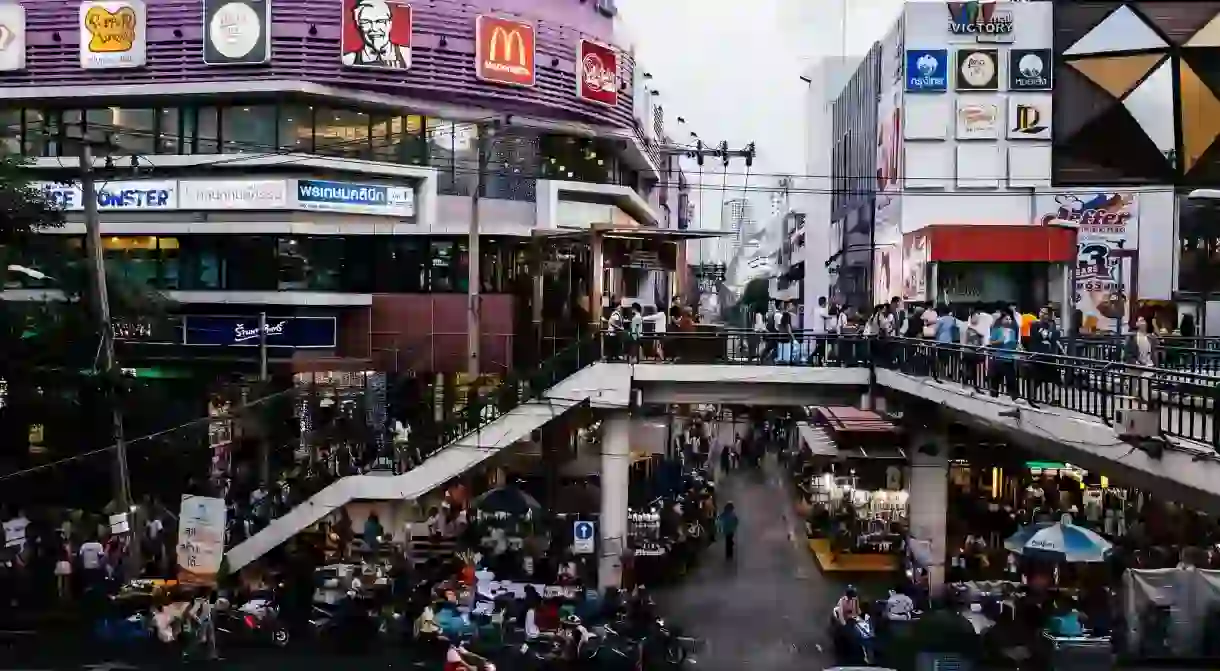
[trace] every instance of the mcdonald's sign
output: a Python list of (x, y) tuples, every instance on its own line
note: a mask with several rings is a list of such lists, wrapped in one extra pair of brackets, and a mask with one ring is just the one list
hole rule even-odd
[(476, 18), (476, 74), (480, 80), (524, 87), (534, 87), (536, 74), (535, 65), (535, 29), (533, 24), (489, 15), (481, 15)]

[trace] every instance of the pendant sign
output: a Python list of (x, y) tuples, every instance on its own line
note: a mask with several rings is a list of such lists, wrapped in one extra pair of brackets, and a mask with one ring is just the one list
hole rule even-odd
[(577, 64), (577, 77), (578, 96), (582, 99), (614, 107), (618, 101), (618, 54), (613, 48), (585, 39), (579, 41)]
[(209, 65), (261, 64), (268, 62), (271, 56), (271, 0), (203, 0), (204, 34), (204, 62)]

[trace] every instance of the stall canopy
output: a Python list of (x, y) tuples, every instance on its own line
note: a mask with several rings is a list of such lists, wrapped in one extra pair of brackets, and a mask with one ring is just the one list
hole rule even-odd
[(846, 406), (818, 406), (809, 409), (813, 427), (821, 429), (835, 447), (840, 458), (876, 460), (906, 460), (902, 428), (889, 419), (873, 411)]
[(839, 451), (833, 440), (822, 427), (812, 425), (807, 422), (799, 422), (797, 425), (798, 433), (804, 444), (814, 456), (829, 457), (839, 457)]

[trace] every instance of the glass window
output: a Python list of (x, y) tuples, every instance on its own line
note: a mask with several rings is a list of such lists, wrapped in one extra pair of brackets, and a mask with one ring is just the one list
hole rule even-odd
[(372, 159), (389, 162), (415, 164), (423, 164), (426, 145), (422, 135), (423, 120), (421, 116), (415, 115), (400, 116), (396, 115), (373, 115), (371, 137)]
[(219, 114), (218, 109), (214, 107), (200, 107), (196, 111), (193, 153), (202, 154), (212, 154), (219, 153), (220, 127), (218, 118)]
[(222, 110), (222, 135), (225, 153), (264, 151), (277, 147), (277, 112), (274, 106), (257, 106), (229, 107)]
[(0, 151), (7, 155), (20, 155), (22, 151), (22, 110), (17, 109), (0, 110)]
[(313, 107), (289, 105), (279, 107), (278, 132), (278, 148), (286, 150), (304, 153), (313, 152), (313, 118), (314, 112)]
[(343, 273), (343, 238), (336, 236), (295, 236), (293, 237), (281, 237), (277, 242), (278, 264), (279, 269), (278, 290), (288, 290), (338, 291), (341, 287), (340, 283)]
[(156, 236), (103, 237), (102, 242), (104, 258), (108, 273), (125, 278), (131, 282), (147, 286), (156, 286), (158, 275), (157, 240)]
[(77, 108), (72, 110), (63, 110), (58, 113), (60, 117), (59, 134), (53, 139), (55, 146), (48, 149), (49, 153), (54, 151), (53, 155), (64, 156), (79, 156), (81, 146), (80, 139), (84, 126), (85, 113)]
[(422, 293), (426, 291), (429, 263), (429, 239), (422, 237), (406, 236), (408, 237), (379, 238), (375, 250), (375, 291), (391, 293)]
[(535, 135), (519, 132), (505, 132), (494, 137), (490, 143), (487, 165), (488, 171), (484, 176), (484, 195), (491, 198), (505, 199), (529, 202), (535, 200), (536, 178), (538, 170), (538, 139)]
[(359, 158), (369, 158), (371, 148), (369, 140), (370, 126), (370, 115), (360, 111), (343, 109), (319, 108), (315, 114), (315, 152), (319, 154)]
[(186, 236), (179, 240), (180, 248), (177, 252), (177, 272), (178, 288), (186, 290), (217, 290), (222, 288), (223, 262), (218, 252), (219, 244), (227, 244), (231, 236)]
[(433, 239), (429, 240), (429, 283), (428, 288), (430, 292), (449, 292), (456, 291), (455, 281), (456, 275), (455, 243), (451, 241)]
[(160, 272), (158, 283), (159, 288), (167, 290), (179, 289), (181, 267), (179, 242), (177, 238), (171, 237), (159, 237), (157, 241)]
[(32, 157), (44, 156), (48, 143), (46, 116), (42, 110), (32, 109), (27, 109), (24, 113), (23, 133), (24, 155)]
[(114, 124), (117, 128), (114, 138), (120, 152), (124, 154), (152, 154), (155, 150), (156, 111), (152, 109), (139, 109), (115, 108)]
[(158, 108), (157, 113), (157, 134), (156, 153), (165, 154), (177, 154), (182, 153), (182, 119), (178, 108)]
[(276, 240), (273, 236), (251, 235), (225, 236), (224, 244), (218, 244), (218, 250), (222, 250), (223, 272), (225, 288), (230, 290), (253, 291), (277, 290), (278, 286), (278, 261), (276, 255)]

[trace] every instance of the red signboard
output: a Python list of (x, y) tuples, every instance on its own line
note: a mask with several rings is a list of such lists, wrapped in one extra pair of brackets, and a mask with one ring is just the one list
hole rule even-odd
[(534, 87), (536, 74), (535, 31), (533, 24), (489, 15), (479, 15), (476, 20), (476, 74), (481, 80), (523, 87)]
[(411, 62), (412, 8), (408, 3), (389, 0), (343, 0), (341, 42), (342, 62), (350, 67), (409, 70)]
[(617, 105), (619, 84), (617, 52), (611, 47), (585, 39), (581, 39), (578, 46), (577, 69), (576, 77), (577, 83), (577, 95), (582, 99), (610, 106)]

